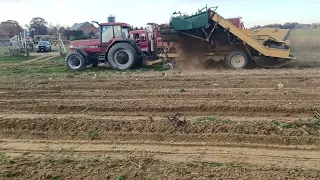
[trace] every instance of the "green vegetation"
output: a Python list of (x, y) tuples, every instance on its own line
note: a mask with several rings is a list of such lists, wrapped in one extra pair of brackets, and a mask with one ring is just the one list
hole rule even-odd
[(36, 57), (32, 56), (22, 56), (18, 57), (8, 56), (3, 56), (1, 57), (0, 58), (0, 64), (13, 63), (19, 63), (34, 59)]
[(92, 131), (89, 132), (88, 135), (91, 140), (94, 140), (99, 138), (100, 136), (100, 132), (97, 128), (96, 130)]
[(214, 162), (202, 162), (200, 163), (204, 166), (216, 167), (220, 167), (224, 165), (222, 163)]
[(53, 175), (52, 180), (59, 180), (60, 178), (60, 176), (54, 176)]
[(89, 68), (85, 70), (81, 71), (70, 71), (65, 67), (64, 62), (64, 58), (61, 56), (56, 57), (43, 62), (42, 63), (43, 57), (40, 61), (36, 60), (26, 64), (20, 64), (20, 63), (37, 58), (32, 56), (28, 57), (11, 57), (5, 56), (7, 57), (0, 57), (0, 65), (1, 67), (0, 76), (13, 76), (17, 77), (22, 76), (31, 76), (35, 77), (42, 76), (49, 76), (51, 77), (57, 75), (64, 75), (70, 77), (81, 75), (87, 75), (91, 76), (102, 75), (107, 75), (114, 74), (121, 75), (133, 73), (140, 73), (150, 71), (166, 71), (167, 69), (160, 65), (157, 65), (139, 68), (140, 69), (135, 69), (124, 71), (117, 71), (107, 67), (103, 67)]
[(4, 171), (2, 172), (0, 177), (6, 177), (4, 178), (15, 177), (21, 175), (21, 172), (16, 172), (8, 171)]
[(219, 123), (228, 124), (232, 123), (232, 121), (228, 119), (224, 120), (226, 119), (219, 119), (215, 117), (204, 117), (196, 119), (196, 122), (201, 123), (210, 122), (214, 122)]
[(119, 180), (126, 180), (127, 179), (127, 175), (125, 174), (121, 175), (116, 179)]
[(9, 53), (9, 47), (7, 46), (5, 47), (0, 47), (0, 58), (7, 56), (6, 54), (5, 56), (5, 53)]
[(0, 161), (4, 160), (5, 158), (5, 153), (4, 152), (0, 152)]
[(87, 166), (88, 165), (84, 163), (80, 163), (76, 165), (75, 168), (78, 169), (85, 169)]
[(316, 129), (320, 130), (320, 119), (318, 118), (314, 118), (307, 121), (299, 120), (297, 120), (289, 122), (282, 122), (274, 120), (271, 122), (271, 126), (272, 130), (276, 130), (277, 128), (290, 129), (298, 129), (303, 127), (307, 128)]
[(2, 71), (0, 71), (0, 75), (5, 76), (11, 75), (18, 76), (22, 76), (35, 75), (37, 76), (42, 74), (45, 75), (50, 75), (54, 74), (67, 73), (67, 71), (65, 68), (61, 67), (36, 67), (28, 66), (22, 67), (16, 66), (18, 67), (6, 67), (2, 68)]

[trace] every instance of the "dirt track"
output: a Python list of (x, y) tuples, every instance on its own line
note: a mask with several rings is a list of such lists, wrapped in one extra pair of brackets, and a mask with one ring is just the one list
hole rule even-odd
[[(26, 156), (19, 170), (21, 177), (37, 178), (46, 177), (50, 174), (57, 174), (63, 178), (86, 178), (90, 177), (110, 179), (114, 179), (122, 174), (127, 174), (129, 179), (144, 179), (148, 177), (155, 179), (210, 179), (215, 178), (246, 179), (256, 177), (260, 179), (272, 179), (285, 177), (315, 179), (320, 178), (320, 120), (314, 117), (320, 109), (320, 78), (319, 69), (298, 70), (290, 69), (278, 69), (280, 70), (215, 71), (191, 72), (156, 72), (101, 74), (82, 76), (69, 75), (65, 76), (27, 78), (0, 78), (0, 138), (0, 152), (16, 157)], [(70, 157), (70, 163), (53, 163), (44, 157), (54, 154), (54, 160), (63, 155)], [(18, 171), (7, 164), (1, 164), (0, 170)], [(87, 166), (82, 171), (71, 167), (85, 162)], [(179, 112), (184, 116), (171, 121), (166, 116), (173, 116)], [(99, 164), (84, 159), (91, 159), (99, 155)], [(101, 160), (101, 155), (111, 157), (113, 160)], [(36, 168), (37, 172), (32, 173), (27, 170), (31, 167)], [(46, 166), (39, 166), (33, 161), (40, 161)], [(181, 168), (181, 163), (189, 163)], [(128, 157), (134, 157), (133, 161)]]

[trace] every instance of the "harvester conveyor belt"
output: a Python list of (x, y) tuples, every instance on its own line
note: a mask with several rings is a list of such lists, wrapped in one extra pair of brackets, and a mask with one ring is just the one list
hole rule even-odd
[(229, 31), (240, 39), (247, 44), (265, 56), (280, 58), (287, 59), (294, 59), (290, 54), (290, 50), (288, 49), (280, 49), (267, 47), (262, 44), (253, 37), (246, 33), (236, 26), (229, 21), (225, 19), (221, 16), (215, 12), (210, 12), (210, 18), (211, 16), (213, 21), (214, 21), (224, 28), (229, 30)]

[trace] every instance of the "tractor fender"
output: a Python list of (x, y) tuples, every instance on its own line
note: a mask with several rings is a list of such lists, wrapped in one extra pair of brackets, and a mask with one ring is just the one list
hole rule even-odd
[(82, 55), (87, 59), (89, 55), (81, 48), (72, 48), (74, 49)]

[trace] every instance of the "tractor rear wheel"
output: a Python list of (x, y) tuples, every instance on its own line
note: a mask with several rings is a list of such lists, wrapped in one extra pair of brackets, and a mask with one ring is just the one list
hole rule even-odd
[(250, 60), (248, 54), (243, 51), (239, 50), (235, 50), (230, 53), (229, 54), (226, 59), (226, 63), (229, 68), (236, 70), (245, 69), (248, 65), (250, 62)]
[(117, 43), (110, 48), (108, 55), (108, 62), (113, 69), (118, 70), (125, 70), (133, 68), (136, 65), (137, 57), (136, 51), (134, 49), (130, 44), (126, 43)]
[(135, 67), (138, 68), (142, 66), (143, 66), (144, 59), (142, 58), (144, 57), (137, 59), (136, 62)]
[(65, 58), (65, 63), (68, 69), (71, 70), (84, 70), (82, 69), (86, 68), (86, 62), (85, 57), (81, 54), (77, 52), (70, 52), (70, 54), (69, 52)]

